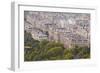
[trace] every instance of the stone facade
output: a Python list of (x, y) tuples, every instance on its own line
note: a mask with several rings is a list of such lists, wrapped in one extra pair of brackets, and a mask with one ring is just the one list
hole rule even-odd
[(90, 14), (82, 13), (61, 13), (57, 12), (59, 13), (55, 12), (26, 12), (25, 15), (25, 23), (24, 21), (25, 26), (25, 30), (31, 33), (33, 38), (37, 40), (48, 39), (46, 40), (60, 42), (64, 44), (64, 46), (69, 47), (71, 47), (71, 45), (89, 46), (90, 42)]

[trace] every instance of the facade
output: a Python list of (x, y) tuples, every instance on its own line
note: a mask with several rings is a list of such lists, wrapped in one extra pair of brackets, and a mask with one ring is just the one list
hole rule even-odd
[(35, 28), (34, 27), (32, 32), (31, 30), (32, 37), (37, 40), (47, 39), (49, 37), (45, 34), (47, 33), (42, 31), (42, 30)]
[(72, 13), (71, 15), (71, 13), (67, 14), (66, 12), (66, 14), (60, 13), (40, 12), (31, 12), (31, 14), (28, 13), (25, 19), (29, 22), (25, 22), (25, 30), (30, 32), (31, 33), (33, 38), (37, 40), (48, 39), (46, 40), (60, 42), (64, 44), (64, 46), (69, 47), (71, 47), (71, 45), (89, 46), (90, 42), (89, 44), (90, 38), (90, 15), (88, 14), (76, 14)]

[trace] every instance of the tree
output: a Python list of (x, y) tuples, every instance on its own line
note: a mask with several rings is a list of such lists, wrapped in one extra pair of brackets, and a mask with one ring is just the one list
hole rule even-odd
[(46, 55), (48, 59), (56, 59), (54, 60), (58, 59), (61, 59), (63, 55), (63, 48), (61, 47), (54, 47), (52, 48), (51, 48), (47, 51)]
[(64, 59), (73, 59), (74, 55), (73, 52), (73, 48), (68, 48), (64, 50)]
[(62, 47), (64, 50), (63, 44), (59, 42), (51, 41), (45, 45), (45, 48), (49, 49), (48, 50), (55, 47)]
[(31, 34), (26, 31), (24, 31), (24, 45), (27, 46), (32, 46), (32, 41), (33, 39)]

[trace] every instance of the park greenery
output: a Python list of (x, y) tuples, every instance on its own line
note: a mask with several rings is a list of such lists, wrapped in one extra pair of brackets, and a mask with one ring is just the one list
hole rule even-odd
[(71, 48), (64, 48), (63, 44), (59, 42), (44, 40), (39, 41), (34, 39), (33, 39), (31, 34), (26, 32), (25, 30), (24, 32), (24, 61), (38, 61), (53, 60), (63, 60), (78, 59), (85, 59), (90, 58), (90, 48), (86, 46), (82, 47), (80, 47), (76, 45)]

